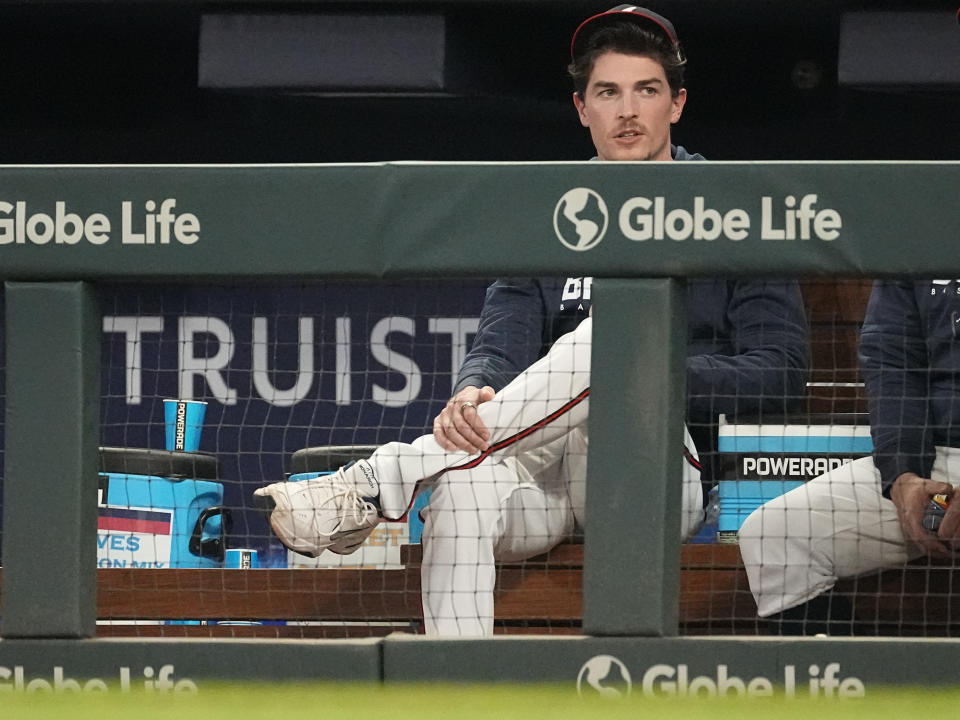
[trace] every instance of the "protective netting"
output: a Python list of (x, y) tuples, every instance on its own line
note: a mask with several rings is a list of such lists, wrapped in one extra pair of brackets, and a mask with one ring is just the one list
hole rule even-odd
[[(355, 554), (340, 556), (327, 552), (316, 558), (290, 552), (279, 542), (253, 501), (253, 490), (269, 483), (313, 477), (333, 470), (387, 441), (421, 436), (452, 391), (451, 372), (458, 367), (475, 327), (484, 285), (475, 281), (446, 286), (430, 283), (383, 285), (344, 284), (211, 287), (112, 287), (104, 289), (103, 428), (98, 560), (101, 570), (101, 600), (107, 597), (111, 622), (100, 629), (111, 634), (229, 634), (239, 632), (271, 636), (337, 637), (346, 634), (379, 634), (413, 627), (419, 605), (418, 576), (403, 569), (400, 550), (417, 538), (417, 522), (383, 523)], [(163, 399), (192, 398), (206, 403), (196, 452), (167, 452)], [(252, 563), (260, 568), (248, 573), (222, 567)], [(295, 573), (302, 568), (340, 568), (323, 572)]]
[[(226, 286), (109, 286), (103, 288), (102, 435), (98, 536), (100, 635), (323, 637), (381, 635), (396, 631), (475, 635), (489, 632), (576, 633), (581, 627), (587, 412), (590, 362), (590, 278), (502, 283), (492, 293), (525, 298), (504, 317), (490, 319), (482, 281), (370, 284), (342, 283)], [(904, 563), (917, 553), (871, 547), (873, 511), (854, 493), (852, 506), (797, 493), (828, 482), (847, 488), (866, 481), (852, 470), (873, 451), (864, 379), (857, 353), (871, 282), (830, 279), (791, 284), (769, 281), (697, 281), (689, 290), (688, 394), (679, 616), (681, 634), (711, 634), (838, 631), (829, 620), (860, 632), (936, 636), (950, 632), (950, 565)], [(430, 437), (434, 421), (456, 390), (471, 385), (495, 385), (495, 399), (452, 410), (484, 419), (490, 430), (489, 453), (445, 453)], [(205, 402), (196, 449), (169, 450), (164, 399)], [(840, 555), (846, 566), (825, 575), (817, 563), (840, 516), (858, 529)], [(270, 522), (252, 493), (270, 483), (286, 483), (282, 499), (299, 511)], [(802, 607), (799, 623), (781, 622), (781, 611)], [(826, 513), (832, 518), (826, 529), (809, 519)], [(830, 612), (847, 604), (856, 612), (849, 617)], [(858, 566), (868, 552), (881, 557)]]
[[(791, 634), (940, 636), (956, 633), (951, 607), (955, 527), (947, 508), (958, 474), (955, 399), (957, 385), (956, 328), (959, 307), (956, 280), (890, 280), (865, 283), (808, 286), (808, 306), (812, 307), (814, 361), (808, 426), (785, 425), (781, 437), (764, 436), (771, 428), (735, 428), (740, 450), (755, 450), (754, 444), (781, 445), (780, 452), (737, 456), (745, 472), (749, 463), (756, 474), (785, 477), (782, 487), (770, 486), (765, 505), (745, 519), (739, 518), (738, 541), (758, 610), (768, 631)], [(741, 495), (757, 495), (760, 483), (736, 483)]]

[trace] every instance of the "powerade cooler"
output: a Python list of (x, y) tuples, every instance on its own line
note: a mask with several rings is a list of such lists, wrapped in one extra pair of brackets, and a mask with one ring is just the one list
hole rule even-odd
[(98, 543), (98, 567), (189, 568), (217, 568), (222, 566), (226, 536), (230, 528), (230, 511), (223, 507), (223, 485), (208, 478), (216, 478), (216, 458), (196, 453), (119, 448), (100, 448), (101, 470), (99, 474)]
[(723, 479), (719, 481), (720, 511), (717, 532), (718, 542), (736, 543), (738, 531), (748, 516), (761, 505), (824, 473), (871, 453), (873, 448), (867, 419), (864, 415), (835, 414), (828, 416), (814, 416), (780, 422), (753, 423), (741, 421), (730, 423), (721, 415), (719, 428), (718, 449)]

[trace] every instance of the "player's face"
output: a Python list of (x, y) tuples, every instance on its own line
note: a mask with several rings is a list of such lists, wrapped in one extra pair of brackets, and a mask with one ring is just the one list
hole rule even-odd
[(609, 52), (597, 57), (583, 99), (574, 93), (574, 100), (582, 125), (588, 128), (600, 160), (670, 160), (670, 126), (679, 120), (686, 99), (686, 91), (681, 89), (676, 97), (672, 96), (663, 68), (658, 61), (648, 57)]

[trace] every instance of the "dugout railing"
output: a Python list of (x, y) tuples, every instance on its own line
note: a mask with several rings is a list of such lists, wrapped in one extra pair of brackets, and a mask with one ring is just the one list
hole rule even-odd
[[(206, 678), (529, 680), (576, 681), (598, 656), (612, 656), (645, 692), (781, 686), (796, 694), (828, 694), (876, 683), (955, 683), (960, 646), (953, 640), (873, 640), (677, 637), (679, 488), (665, 479), (678, 476), (684, 390), (684, 277), (715, 276), (793, 277), (956, 276), (951, 260), (960, 232), (960, 162), (715, 163), (688, 164), (387, 164), (319, 166), (0, 167), (0, 271), (6, 283), (6, 393), (1, 666), (10, 678), (106, 677), (153, 683), (162, 668), (175, 664), (179, 677)], [(362, 641), (96, 640), (94, 552), (99, 393), (99, 316), (94, 285), (108, 281), (183, 282), (443, 277), (536, 276), (594, 276), (595, 313), (590, 428), (588, 517), (592, 519), (585, 543), (583, 637), (432, 640), (420, 637)], [(561, 219), (565, 202), (591, 208), (594, 225), (577, 232)], [(622, 482), (624, 466), (641, 481)]]

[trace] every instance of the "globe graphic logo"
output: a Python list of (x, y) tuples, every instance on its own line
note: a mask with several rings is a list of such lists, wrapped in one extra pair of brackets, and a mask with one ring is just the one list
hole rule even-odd
[(555, 233), (563, 245), (572, 250), (580, 252), (588, 250), (600, 243), (606, 231), (608, 222), (608, 211), (605, 203), (598, 193), (589, 188), (579, 187), (567, 191), (556, 205), (553, 218)]
[(594, 694), (609, 698), (620, 698), (630, 695), (632, 688), (632, 682), (630, 674), (623, 662), (611, 655), (599, 655), (591, 658), (585, 663), (578, 674), (577, 683), (577, 690), (579, 695)]

